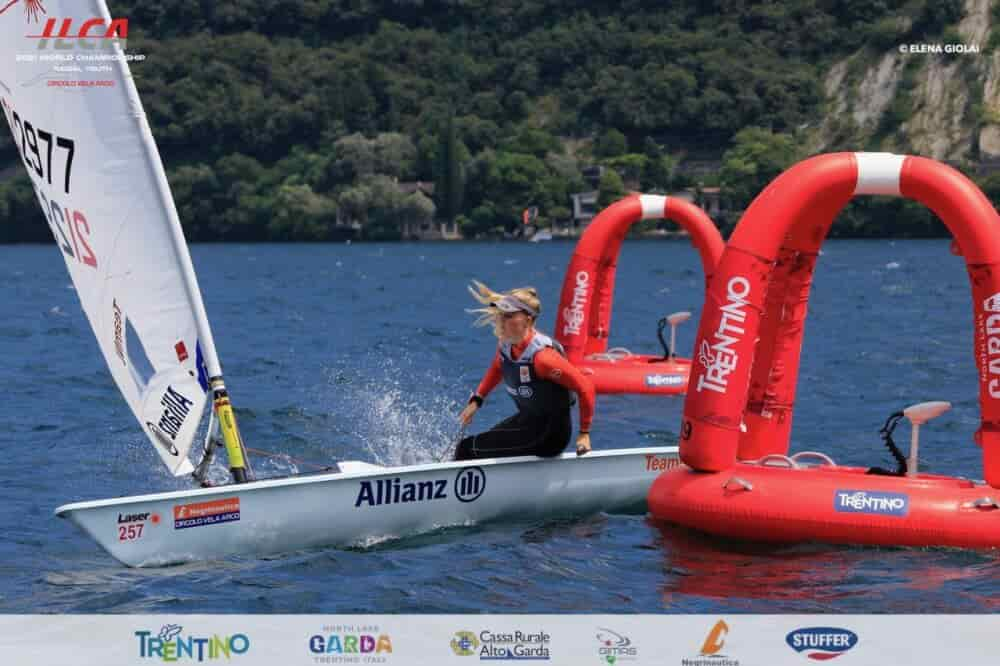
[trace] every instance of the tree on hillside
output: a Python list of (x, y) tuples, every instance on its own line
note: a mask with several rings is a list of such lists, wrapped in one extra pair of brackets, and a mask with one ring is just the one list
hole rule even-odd
[(468, 151), (459, 139), (454, 116), (449, 114), (439, 138), (435, 175), (435, 198), (440, 217), (450, 222), (462, 211), (465, 183), (465, 172), (464, 165), (468, 158)]
[(786, 134), (773, 133), (769, 130), (757, 127), (749, 127), (737, 133), (733, 145), (723, 156), (720, 179), (726, 195), (736, 209), (745, 208), (771, 181), (787, 168), (800, 159), (801, 153), (793, 137)]

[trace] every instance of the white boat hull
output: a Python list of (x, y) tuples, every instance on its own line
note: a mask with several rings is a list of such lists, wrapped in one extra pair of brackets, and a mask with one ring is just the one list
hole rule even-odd
[(252, 483), (67, 504), (56, 509), (55, 514), (72, 521), (119, 561), (131, 567), (158, 566), (238, 555), (261, 555), (315, 547), (364, 545), (450, 526), (475, 524), (499, 519), (612, 512), (645, 512), (647, 489), (662, 471), (680, 465), (676, 446), (591, 452), (582, 458), (570, 453), (554, 458), (518, 457), (385, 468), (356, 463), (341, 463), (342, 472), (257, 481)]

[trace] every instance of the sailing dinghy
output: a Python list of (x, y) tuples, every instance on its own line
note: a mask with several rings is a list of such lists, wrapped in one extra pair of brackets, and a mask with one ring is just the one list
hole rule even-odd
[[(161, 161), (122, 49), (128, 21), (112, 19), (103, 0), (13, 1), (0, 10), (0, 105), (113, 379), (159, 457), (175, 476), (191, 475), (198, 486), (216, 447), (225, 449), (233, 482), (228, 485), (67, 504), (54, 513), (73, 522), (114, 557), (129, 566), (153, 566), (234, 555), (267, 554), (320, 546), (361, 545), (438, 528), (500, 519), (645, 509), (646, 494), (656, 475), (679, 464), (676, 447), (598, 451), (581, 458), (568, 454), (552, 459), (528, 457), (428, 464), (388, 468), (357, 461), (341, 461), (334, 472), (255, 480), (238, 428), (193, 267)], [(192, 465), (193, 445), (203, 425), (207, 433), (199, 466)]]

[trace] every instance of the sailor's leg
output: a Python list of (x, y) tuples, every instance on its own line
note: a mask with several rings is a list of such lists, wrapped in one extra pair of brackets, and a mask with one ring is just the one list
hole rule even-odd
[(486, 432), (464, 438), (457, 446), (455, 460), (461, 460), (530, 455), (536, 455), (546, 436), (548, 420), (543, 420), (536, 417), (530, 417), (519, 413), (502, 421)]
[(560, 413), (553, 415), (548, 422), (543, 436), (539, 442), (535, 454), (544, 457), (552, 457), (560, 455), (564, 450), (571, 439), (572, 429), (571, 413), (568, 407)]

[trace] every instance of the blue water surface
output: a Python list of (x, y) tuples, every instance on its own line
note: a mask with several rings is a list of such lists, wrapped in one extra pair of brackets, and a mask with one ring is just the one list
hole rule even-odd
[[(0, 484), (0, 612), (75, 613), (625, 612), (718, 613), (992, 612), (1000, 599), (1000, 568), (996, 554), (945, 549), (855, 548), (809, 545), (778, 548), (720, 541), (657, 525), (642, 516), (599, 515), (573, 520), (493, 524), (448, 530), (349, 550), (326, 549), (147, 570), (127, 570), (52, 510), (63, 503), (190, 487), (167, 473), (114, 387), (55, 246), (0, 246), (0, 345), (4, 349)], [(254, 455), (259, 476), (310, 470), (309, 464), (356, 458), (390, 465), (427, 461), (444, 451), (457, 434), (456, 416), (490, 360), (495, 343), (488, 330), (472, 328), (466, 284), (475, 277), (498, 289), (536, 285), (545, 305), (540, 328), (549, 331), (572, 243), (531, 244), (201, 245), (191, 249), (243, 435), (251, 447), (284, 455), (276, 458)], [(978, 419), (969, 288), (963, 264), (942, 241), (830, 241), (819, 262), (804, 347), (791, 450), (821, 449), (847, 465), (892, 464), (876, 433), (889, 413), (915, 401), (951, 400), (953, 409), (924, 429), (921, 452), (924, 470), (980, 478), (979, 450), (971, 441)], [(610, 344), (653, 354), (657, 318), (676, 310), (692, 310), (696, 318), (680, 329), (679, 347), (688, 356), (703, 298), (702, 267), (688, 242), (628, 242), (621, 255)], [(674, 444), (677, 436), (682, 400), (639, 396), (600, 396), (592, 433), (596, 449)], [(498, 394), (478, 414), (475, 425), (484, 428), (512, 411), (508, 400)]]

